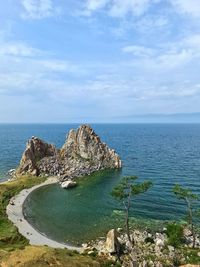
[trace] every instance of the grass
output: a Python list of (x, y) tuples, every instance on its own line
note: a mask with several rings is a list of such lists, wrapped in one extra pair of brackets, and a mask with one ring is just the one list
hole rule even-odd
[[(28, 246), (24, 248), (26, 249), (20, 250), (18, 249), (12, 252), (3, 253), (1, 261), (1, 265), (7, 267), (35, 267), (56, 266), (79, 267), (91, 267), (110, 266), (103, 260), (96, 260), (88, 256), (84, 256), (79, 254), (75, 252), (68, 251), (67, 249), (55, 249), (43, 246), (43, 247), (32, 246)], [(0, 256), (1, 258), (1, 253)]]
[(0, 249), (8, 250), (12, 250), (17, 248), (21, 248), (25, 247), (28, 243), (28, 241), (20, 234), (19, 233), (16, 227), (8, 220), (6, 212), (6, 207), (8, 204), (10, 199), (17, 194), (22, 190), (26, 188), (29, 188), (44, 181), (45, 179), (46, 178), (36, 177), (25, 176), (21, 177), (17, 180), (10, 182), (2, 184), (0, 184)]
[(198, 252), (200, 252), (200, 250), (191, 248), (184, 248), (183, 251), (183, 253), (186, 259), (186, 263), (191, 264), (200, 264), (200, 256), (198, 256)]

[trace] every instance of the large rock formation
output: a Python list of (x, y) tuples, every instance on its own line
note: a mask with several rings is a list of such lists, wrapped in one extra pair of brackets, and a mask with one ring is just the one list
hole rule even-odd
[(71, 130), (68, 135), (65, 143), (61, 149), (57, 149), (53, 144), (48, 144), (36, 137), (33, 137), (27, 142), (26, 149), (23, 154), (19, 167), (17, 170), (17, 174), (24, 174), (28, 173), (34, 175), (46, 174), (49, 175), (55, 175), (59, 176), (61, 181), (90, 174), (95, 171), (107, 169), (117, 169), (121, 168), (121, 161), (118, 155), (114, 150), (109, 148), (106, 144), (101, 142), (100, 138), (96, 135), (92, 128), (87, 125), (81, 125), (77, 131)]

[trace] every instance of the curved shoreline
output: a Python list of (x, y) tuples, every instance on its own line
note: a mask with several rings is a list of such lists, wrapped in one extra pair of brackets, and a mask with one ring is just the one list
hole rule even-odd
[(23, 212), (23, 204), (26, 199), (31, 192), (38, 188), (46, 185), (53, 184), (58, 182), (58, 179), (55, 177), (50, 177), (44, 182), (38, 185), (36, 185), (28, 189), (23, 190), (17, 195), (12, 198), (6, 208), (6, 212), (9, 219), (18, 229), (19, 233), (20, 233), (27, 239), (28, 239), (30, 244), (33, 245), (42, 246), (46, 245), (53, 248), (66, 248), (71, 250), (75, 250), (79, 252), (83, 249), (82, 248), (61, 243), (60, 243), (49, 238), (43, 235), (35, 229), (33, 227), (25, 218)]

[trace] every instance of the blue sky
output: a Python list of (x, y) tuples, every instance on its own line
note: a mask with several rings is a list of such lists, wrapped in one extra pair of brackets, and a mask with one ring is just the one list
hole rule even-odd
[(0, 2), (0, 122), (121, 122), (132, 121), (135, 116), (154, 114), (195, 113), (200, 112), (200, 0), (8, 0)]

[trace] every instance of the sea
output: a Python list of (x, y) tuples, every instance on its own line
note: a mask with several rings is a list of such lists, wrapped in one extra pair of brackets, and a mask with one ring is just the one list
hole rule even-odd
[[(78, 245), (104, 236), (111, 227), (123, 227), (124, 212), (123, 206), (112, 197), (110, 193), (115, 185), (125, 176), (136, 175), (138, 183), (147, 180), (153, 181), (153, 187), (147, 192), (133, 199), (131, 211), (131, 217), (134, 223), (140, 226), (145, 225), (145, 227), (160, 226), (167, 221), (185, 221), (185, 204), (180, 200), (176, 199), (172, 191), (173, 186), (177, 183), (190, 189), (195, 193), (200, 195), (200, 124), (91, 124), (94, 130), (107, 145), (115, 149), (122, 159), (123, 167), (120, 171), (111, 170), (105, 171), (80, 179), (77, 187), (71, 190), (62, 190), (59, 185), (49, 185), (33, 191), (26, 200), (24, 204), (24, 213), (28, 221), (41, 233), (60, 242)], [(60, 148), (65, 141), (68, 131), (79, 126), (78, 124), (0, 124), (0, 182), (8, 179), (8, 171), (18, 166), (20, 160), (28, 139), (34, 135)]]

